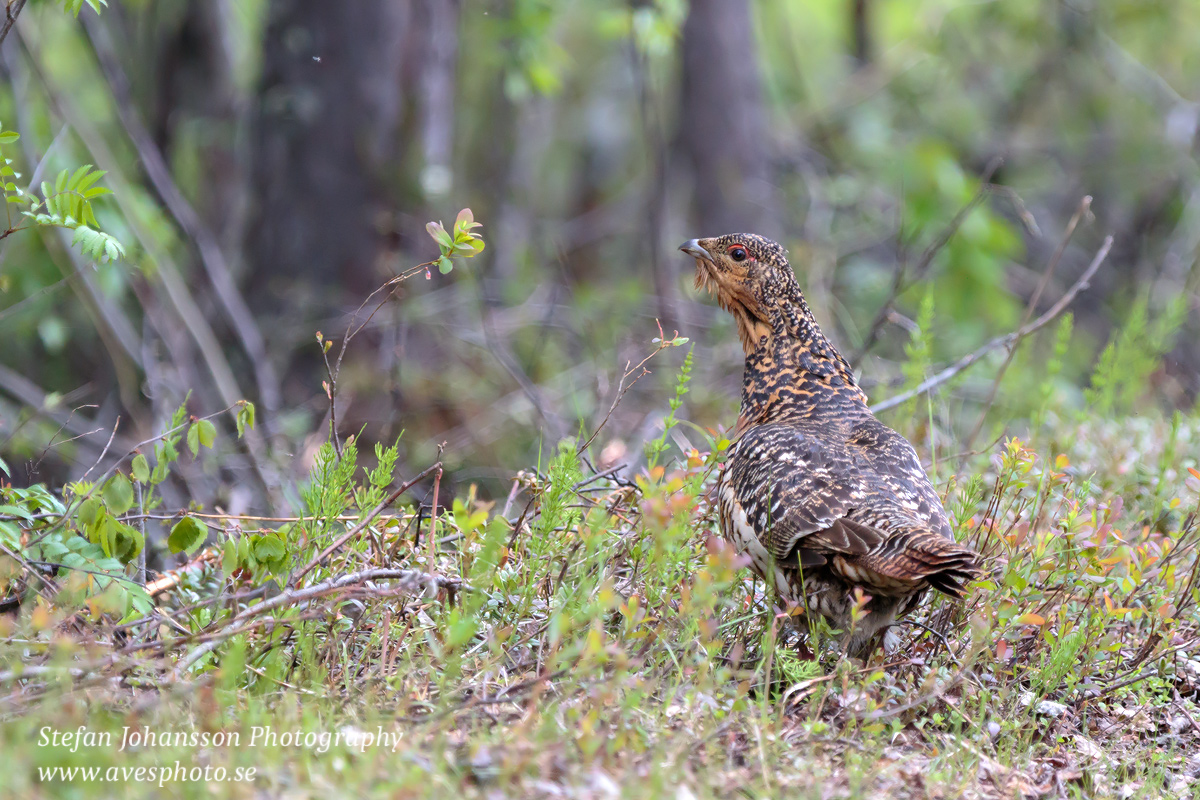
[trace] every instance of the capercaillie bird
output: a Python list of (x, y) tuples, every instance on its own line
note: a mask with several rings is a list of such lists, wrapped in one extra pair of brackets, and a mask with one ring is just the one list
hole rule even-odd
[[(899, 638), (887, 629), (916, 606), (930, 587), (960, 599), (968, 582), (982, 574), (977, 554), (954, 540), (949, 520), (909, 441), (874, 418), (847, 362), (818, 327), (780, 244), (753, 234), (732, 234), (688, 241), (679, 248), (696, 260), (696, 286), (708, 289), (735, 320), (745, 357), (740, 413), (714, 493), (722, 535), (751, 559), (751, 565), (785, 605), (825, 616), (842, 633), (845, 652), (858, 658), (871, 654), (882, 635), (885, 650), (893, 650)], [(870, 597), (854, 625), (855, 586)]]

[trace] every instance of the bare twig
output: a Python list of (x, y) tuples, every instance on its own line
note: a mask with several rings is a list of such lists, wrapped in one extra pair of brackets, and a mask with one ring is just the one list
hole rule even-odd
[[(88, 436), (98, 431), (91, 420), (76, 421), (74, 410), (69, 414), (48, 407), (46, 392), (27, 378), (0, 364), (0, 391), (4, 391), (39, 415), (49, 418), (77, 436)], [(100, 446), (86, 438), (80, 443), (96, 453), (100, 450)], [(122, 436), (116, 440), (124, 446), (127, 442)]]
[[(330, 436), (339, 458), (342, 454), (342, 445), (337, 433), (336, 410), (337, 392), (338, 388), (337, 381), (342, 363), (350, 341), (362, 331), (379, 311), (397, 292), (401, 283), (422, 271), (428, 272), (434, 261), (422, 263), (408, 269), (379, 286), (367, 296), (353, 314), (346, 333), (343, 337), (336, 361), (331, 365), (328, 356), (328, 350), (332, 340), (326, 340), (319, 330), (316, 335), (328, 377), (326, 392), (329, 402)], [(358, 319), (359, 315), (372, 299), (385, 290), (389, 290), (362, 322), (357, 327), (353, 327), (353, 321)]]
[(994, 350), (1012, 345), (1021, 338), (1038, 330), (1053, 321), (1073, 300), (1078, 293), (1088, 286), (1088, 282), (1106, 258), (1113, 243), (1113, 236), (1108, 236), (1083, 274), (1069, 290), (1046, 312), (1034, 321), (1014, 332), (995, 338), (910, 390), (871, 406), (871, 411), (877, 414), (902, 404), (950, 380)]
[[(336, 405), (337, 377), (327, 355), (332, 342), (324, 339), (322, 332), (317, 330), (316, 337), (321, 353), (327, 376), (324, 387), (329, 404), (329, 427), (330, 439), (340, 460), (343, 454), (343, 449), (337, 426)], [(342, 353), (344, 353), (349, 336), (343, 337)], [(341, 360), (339, 356), (339, 368)]]
[(96, 469), (107, 454), (116, 436), (120, 421), (119, 415), (114, 422), (112, 430), (106, 443), (103, 447), (98, 457), (92, 465), (83, 475), (79, 480), (84, 482), (94, 469)]

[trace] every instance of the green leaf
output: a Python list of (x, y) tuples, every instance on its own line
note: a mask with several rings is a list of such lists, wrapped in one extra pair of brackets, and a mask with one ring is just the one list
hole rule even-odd
[(131, 508), (134, 502), (134, 491), (131, 483), (125, 475), (118, 473), (109, 480), (102, 492), (102, 496), (111, 513), (117, 516), (123, 515)]
[(0, 541), (11, 549), (19, 549), (21, 536), (20, 529), (15, 523), (8, 521), (0, 521)]
[(439, 271), (443, 274), (449, 273), (454, 268), (451, 261), (447, 256), (443, 256), (438, 259), (438, 265)]
[(447, 233), (441, 223), (432, 221), (427, 223), (426, 228), (427, 232), (435, 241), (443, 251), (447, 250), (453, 246), (453, 240), (449, 233)]
[(117, 537), (118, 531), (115, 520), (110, 517), (106, 513), (98, 525), (97, 531), (99, 542), (103, 550), (106, 557), (114, 557), (117, 550)]
[(236, 542), (232, 539), (227, 539), (223, 545), (222, 569), (227, 577), (237, 570), (239, 564), (238, 559), (238, 547)]
[(76, 513), (77, 524), (82, 528), (89, 528), (95, 525), (98, 517), (103, 511), (102, 505), (98, 499), (94, 497), (89, 497), (81, 503)]
[(200, 444), (200, 435), (198, 423), (193, 423), (189, 428), (186, 439), (188, 447), (194, 457), (198, 455)]
[(138, 454), (132, 459), (131, 472), (135, 480), (141, 483), (147, 483), (150, 478), (150, 469), (146, 457), (142, 454)]
[(25, 508), (8, 504), (0, 505), (0, 514), (4, 514), (18, 517), (26, 520), (32, 522), (33, 518), (32, 514)]
[(253, 403), (245, 402), (238, 411), (236, 417), (237, 431), (239, 439), (244, 437), (245, 429), (247, 426), (253, 429), (255, 426), (255, 407)]
[(199, 441), (202, 446), (211, 449), (214, 444), (217, 431), (215, 425), (209, 420), (200, 420), (195, 424), (199, 431)]
[(184, 517), (172, 528), (168, 538), (168, 548), (173, 553), (185, 552), (190, 556), (202, 545), (207, 536), (207, 526), (193, 517)]
[(41, 550), (44, 558), (49, 559), (58, 559), (70, 551), (60, 540), (54, 539), (48, 539), (41, 544)]
[(255, 566), (252, 555), (248, 536), (241, 536), (237, 542), (237, 564), (241, 567), (245, 567), (251, 569)]
[(255, 541), (253, 546), (255, 557), (261, 562), (273, 562), (283, 557), (286, 552), (285, 544), (278, 538), (272, 535), (263, 535)]
[(114, 520), (115, 532), (115, 541), (114, 554), (122, 563), (128, 563), (140, 552), (144, 544), (144, 536), (137, 528)]

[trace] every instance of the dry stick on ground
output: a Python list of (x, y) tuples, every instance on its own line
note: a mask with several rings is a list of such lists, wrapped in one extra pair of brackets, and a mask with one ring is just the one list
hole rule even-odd
[(289, 584), (293, 586), (309, 572), (372, 522), (379, 514), (393, 503), (406, 491), (421, 480), (431, 474), (436, 473), (440, 474), (443, 464), (439, 461), (429, 467), (407, 482), (396, 489), (365, 516), (362, 520), (310, 561), (306, 566), (293, 576)]
[(988, 163), (981, 178), (981, 187), (967, 204), (963, 206), (930, 246), (925, 250), (912, 271), (912, 279), (906, 283), (905, 279), (908, 275), (907, 263), (902, 263), (895, 273), (891, 290), (889, 295), (877, 313), (859, 349), (850, 360), (852, 367), (856, 367), (877, 340), (883, 325), (890, 318), (895, 300), (914, 281), (920, 280), (936, 256), (946, 245), (970, 214), (990, 192), (990, 181), (1003, 162), (1003, 158), (995, 157)]
[(1088, 286), (1088, 282), (1106, 258), (1113, 243), (1113, 238), (1110, 234), (1106, 239), (1083, 274), (1054, 305), (1034, 321), (1014, 332), (995, 338), (984, 345), (910, 390), (871, 406), (870, 410), (877, 414), (902, 404), (915, 397), (919, 396), (948, 381), (977, 362), (989, 353), (1001, 347), (1011, 346), (1022, 338), (1038, 330), (1053, 321), (1073, 300), (1080, 291)]
[[(1031, 318), (1062, 257), (1080, 220), (1089, 213), (1092, 200), (1092, 196), (1084, 196), (1066, 228), (1059, 244), (1055, 250), (1033, 294), (1028, 302), (1020, 323), (1019, 328), (1023, 328)], [(1018, 337), (1009, 348), (1005, 359), (994, 377), (992, 385), (975, 425), (962, 444), (962, 450), (970, 450), (983, 427), (989, 410), (994, 402), (1001, 382), (1019, 347), (1022, 337)]]
[(244, 610), (235, 616), (210, 639), (190, 651), (176, 666), (173, 674), (176, 679), (180, 678), (186, 670), (218, 646), (220, 642), (242, 632), (253, 618), (271, 610), (317, 598), (326, 594), (352, 589), (361, 591), (360, 583), (376, 580), (400, 580), (404, 582), (403, 586), (379, 590), (390, 593), (406, 590), (411, 591), (419, 585), (433, 583), (439, 587), (466, 588), (461, 581), (416, 570), (384, 568), (375, 568), (339, 576), (302, 589), (291, 589)]

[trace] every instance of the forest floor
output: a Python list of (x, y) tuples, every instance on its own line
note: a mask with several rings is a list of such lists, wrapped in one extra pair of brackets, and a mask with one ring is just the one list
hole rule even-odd
[[(716, 457), (694, 451), (658, 467), (667, 439), (649, 450), (649, 465), (630, 480), (591, 465), (567, 445), (538, 469), (517, 475), (506, 503), (456, 499), (432, 526), (404, 508), (380, 510), (379, 496), (392, 481), (388, 451), (375, 454), (388, 470), (356, 469), (356, 448), (324, 449), (306, 492), (307, 517), (272, 529), (251, 519), (228, 519), (217, 526), (234, 545), (195, 551), (185, 567), (160, 577), (151, 612), (118, 623), (95, 595), (73, 606), (36, 597), (0, 619), (0, 744), (8, 768), (5, 794), (16, 797), (306, 796), (955, 798), (1191, 797), (1200, 792), (1200, 632), (1196, 515), (1200, 488), (1194, 455), (1200, 424), (1178, 417), (1069, 424), (1041, 450), (1011, 439), (952, 476), (943, 460), (938, 483), (959, 537), (986, 553), (993, 573), (962, 604), (932, 597), (904, 624), (902, 648), (864, 663), (841, 658), (826, 626), (795, 621), (769, 605), (738, 557), (714, 537), (706, 495)], [(318, 565), (301, 579), (273, 582), (258, 536), (284, 539), (296, 562)], [(242, 539), (259, 555), (258, 569), (237, 550)], [(325, 559), (319, 554), (348, 532), (354, 534)]]

